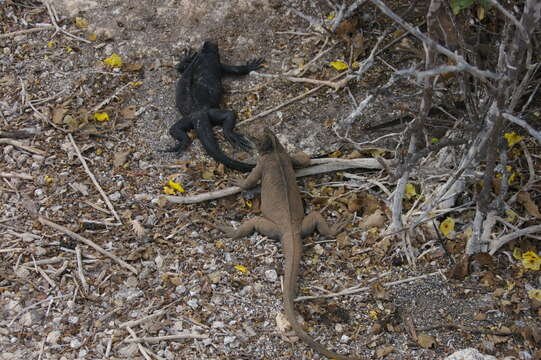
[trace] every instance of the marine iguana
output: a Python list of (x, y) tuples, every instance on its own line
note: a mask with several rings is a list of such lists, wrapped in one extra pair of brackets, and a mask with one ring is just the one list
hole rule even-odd
[(251, 71), (259, 69), (264, 61), (261, 57), (240, 66), (227, 65), (220, 62), (219, 51), (216, 43), (206, 40), (199, 52), (190, 51), (176, 66), (177, 71), (182, 75), (176, 85), (176, 106), (182, 116), (169, 130), (170, 135), (178, 141), (177, 145), (165, 150), (171, 152), (180, 152), (186, 149), (191, 141), (186, 132), (192, 129), (196, 130), (198, 138), (208, 154), (216, 160), (231, 168), (246, 172), (251, 170), (255, 165), (245, 163), (232, 159), (221, 150), (212, 130), (213, 126), (222, 126), (225, 138), (233, 145), (244, 150), (249, 150), (251, 146), (244, 136), (234, 131), (236, 116), (232, 111), (219, 109), (223, 92), (221, 79), (224, 74), (239, 75), (245, 75)]
[(263, 216), (253, 218), (245, 222), (236, 229), (220, 225), (214, 225), (229, 237), (235, 239), (250, 235), (255, 231), (272, 238), (281, 240), (284, 256), (284, 268), (283, 299), (286, 316), (293, 329), (298, 336), (317, 352), (330, 358), (347, 360), (351, 359), (329, 350), (312, 338), (302, 327), (297, 320), (294, 305), (294, 298), (297, 291), (297, 280), (303, 248), (302, 238), (310, 234), (316, 229), (323, 235), (332, 236), (338, 233), (344, 227), (345, 222), (340, 222), (332, 227), (328, 225), (319, 212), (313, 212), (304, 217), (304, 210), (292, 163), (299, 160), (289, 156), (270, 129), (264, 128), (262, 137), (256, 142), (260, 156), (255, 167), (244, 181), (238, 179), (235, 184), (243, 189), (253, 188), (261, 179), (261, 211)]

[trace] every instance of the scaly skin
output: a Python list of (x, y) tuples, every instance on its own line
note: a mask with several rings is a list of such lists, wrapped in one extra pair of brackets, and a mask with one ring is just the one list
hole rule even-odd
[(287, 318), (296, 334), (311, 347), (319, 353), (333, 359), (347, 360), (352, 359), (329, 350), (312, 338), (298, 323), (294, 306), (294, 300), (297, 290), (297, 281), (302, 253), (302, 238), (313, 232), (316, 228), (321, 234), (329, 236), (335, 235), (346, 223), (341, 222), (331, 228), (317, 211), (304, 217), (304, 210), (291, 159), (277, 139), (269, 129), (265, 129), (263, 137), (259, 145), (260, 157), (256, 166), (244, 181), (237, 181), (237, 185), (244, 189), (253, 188), (261, 179), (261, 211), (263, 216), (254, 218), (245, 222), (237, 229), (219, 227), (229, 237), (236, 239), (249, 235), (256, 231), (272, 238), (281, 240), (284, 256), (284, 284), (283, 295), (284, 307)]
[(244, 65), (238, 66), (225, 65), (220, 62), (219, 52), (216, 43), (205, 41), (201, 50), (197, 53), (189, 52), (177, 66), (177, 70), (182, 74), (176, 85), (176, 106), (183, 118), (178, 121), (169, 129), (171, 136), (177, 140), (178, 144), (166, 150), (180, 152), (186, 149), (190, 142), (187, 132), (192, 129), (196, 129), (197, 135), (208, 154), (216, 160), (231, 168), (246, 172), (251, 170), (254, 165), (241, 162), (233, 159), (226, 155), (220, 148), (212, 130), (213, 126), (223, 126), (224, 135), (231, 144), (246, 151), (250, 149), (250, 143), (240, 134), (234, 131), (236, 116), (232, 111), (219, 109), (220, 104), (223, 93), (221, 79), (225, 74), (238, 75), (245, 75), (251, 71), (259, 69), (264, 60), (260, 59), (253, 60)]

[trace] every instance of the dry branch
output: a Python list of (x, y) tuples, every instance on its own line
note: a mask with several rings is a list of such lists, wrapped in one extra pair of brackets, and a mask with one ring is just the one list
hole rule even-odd
[[(296, 175), (297, 177), (301, 177), (325, 173), (350, 169), (354, 168), (377, 169), (381, 169), (382, 167), (376, 159), (353, 159), (349, 160), (345, 159), (340, 159), (329, 158), (325, 159), (315, 159), (311, 160), (311, 164), (316, 164), (313, 166), (297, 170)], [(241, 192), (240, 187), (230, 187), (225, 189), (191, 196), (175, 196), (165, 195), (160, 197), (170, 202), (180, 204), (190, 204), (213, 200), (235, 194)], [(152, 196), (139, 195), (139, 199), (153, 200)]]
[(111, 259), (120, 265), (137, 275), (138, 271), (132, 266), (116, 256), (108, 252), (98, 245), (92, 241), (83, 237), (80, 235), (71, 231), (68, 229), (45, 218), (40, 216), (38, 217), (38, 221), (43, 224), (53, 228), (69, 236), (74, 239), (83, 243), (91, 247), (103, 255)]
[(20, 142), (13, 139), (1, 138), (0, 139), (0, 144), (5, 144), (14, 146), (29, 152), (32, 153), (43, 156), (48, 156), (47, 152), (44, 151), (31, 146), (26, 145)]

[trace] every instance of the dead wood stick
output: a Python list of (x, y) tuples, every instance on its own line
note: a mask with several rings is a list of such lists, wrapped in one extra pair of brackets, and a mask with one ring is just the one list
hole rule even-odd
[[(296, 173), (296, 177), (301, 177), (349, 169), (355, 168), (378, 169), (382, 168), (380, 164), (376, 160), (371, 158), (365, 159), (353, 159), (349, 160), (345, 159), (339, 159), (330, 158), (326, 159), (315, 159), (310, 162), (317, 165), (297, 170)], [(213, 200), (236, 194), (242, 190), (238, 187), (230, 187), (225, 189), (191, 196), (177, 196), (165, 195), (160, 197), (170, 202), (180, 204), (190, 204)], [(146, 199), (153, 200), (153, 197), (146, 197), (143, 195), (139, 195), (139, 199)]]
[[(147, 349), (142, 345), (139, 343), (137, 343), (138, 348), (141, 353), (146, 360), (152, 360), (152, 359), (147, 353)], [(134, 330), (129, 327), (127, 327), (127, 329), (131, 336), (132, 336), (133, 340), (137, 340), (139, 339), (137, 336), (137, 335)]]
[[(304, 93), (286, 101), (280, 104), (273, 108), (264, 111), (248, 119), (238, 122), (237, 125), (238, 126), (251, 122), (257, 119), (268, 115), (290, 104), (303, 98), (316, 92), (325, 86), (325, 84), (322, 84)], [(328, 81), (334, 81), (348, 73), (344, 72), (332, 78)]]
[(78, 275), (80, 279), (81, 283), (86, 294), (88, 294), (89, 291), (89, 287), (84, 276), (82, 260), (81, 249), (79, 245), (77, 245), (75, 249), (78, 269)]
[(19, 130), (9, 131), (1, 131), (0, 129), (0, 138), (22, 139), (29, 138), (30, 138), (36, 135), (37, 134), (33, 133), (26, 131)]
[(161, 310), (152, 314), (136, 320), (133, 320), (125, 322), (119, 325), (120, 328), (129, 327), (133, 327), (150, 320), (163, 315), (167, 312), (163, 310)]
[[(367, 287), (356, 288), (352, 288), (336, 293), (331, 293), (322, 295), (308, 296), (304, 296), (298, 297), (293, 301), (302, 301), (312, 299), (326, 298), (335, 297), (339, 296), (352, 295), (362, 292), (368, 291), (372, 288), (367, 286)], [(426, 278), (432, 276), (436, 275), (440, 275), (440, 272), (434, 272), (432, 273), (426, 274), (418, 276), (387, 283), (381, 284), (385, 287), (390, 287), (396, 285)]]
[(47, 26), (42, 26), (33, 28), (15, 31), (9, 33), (3, 34), (0, 35), (0, 39), (1, 39), (18, 36), (18, 35), (22, 35), (30, 33), (37, 32), (45, 30), (50, 30), (54, 29), (54, 26), (50, 25), (45, 25)]
[(26, 180), (33, 180), (33, 179), (32, 175), (28, 174), (15, 173), (5, 172), (0, 172), (0, 177), (13, 178), (18, 178)]
[(113, 215), (118, 222), (122, 223), (120, 216), (118, 215), (108, 197), (97, 181), (95, 177), (89, 168), (78, 147), (75, 142), (71, 134), (68, 134), (68, 137), (77, 154), (77, 155), (83, 166), (88, 175), (97, 189)]
[(83, 243), (93, 248), (104, 256), (108, 257), (120, 265), (137, 275), (138, 271), (132, 266), (116, 256), (108, 252), (98, 245), (92, 241), (83, 237), (80, 235), (71, 231), (68, 229), (45, 218), (40, 216), (38, 220), (41, 224), (46, 225), (55, 229), (69, 236), (74, 239)]
[(56, 20), (57, 18), (56, 11), (50, 2), (50, 0), (46, 0), (44, 3), (47, 9), (52, 23), (56, 31), (60, 32), (66, 35), (67, 36), (85, 43), (90, 43), (92, 42), (88, 40), (74, 35), (63, 29), (58, 25)]
[(91, 113), (95, 112), (99, 110), (104, 106), (108, 104), (108, 103), (122, 92), (126, 87), (130, 86), (131, 83), (127, 83), (119, 88), (117, 88), (113, 94), (94, 107), (91, 111)]
[(142, 342), (149, 343), (158, 343), (161, 341), (173, 341), (187, 339), (207, 339), (209, 336), (206, 334), (184, 333), (180, 333), (182, 334), (169, 335), (154, 337), (138, 337), (134, 339), (127, 339), (123, 341), (126, 343), (138, 343)]
[(490, 242), (490, 255), (494, 255), (497, 250), (507, 243), (519, 237), (527, 235), (534, 233), (541, 233), (541, 225), (534, 225), (529, 227), (521, 229), (512, 233), (503, 236), (496, 240)]
[(260, 73), (254, 72), (257, 76), (267, 78), (280, 79), (284, 79), (292, 82), (301, 83), (306, 83), (318, 85), (322, 85), (330, 87), (334, 89), (335, 91), (340, 89), (342, 87), (341, 82), (337, 82), (326, 80), (321, 80), (309, 78), (301, 77), (290, 76), (286, 75), (276, 74)]
[(0, 144), (5, 144), (14, 146), (22, 149), (29, 152), (43, 156), (47, 156), (47, 152), (24, 144), (20, 142), (13, 139), (4, 138), (0, 138)]

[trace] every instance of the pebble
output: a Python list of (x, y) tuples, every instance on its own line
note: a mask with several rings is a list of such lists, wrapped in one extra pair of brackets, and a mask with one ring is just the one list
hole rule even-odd
[(191, 299), (187, 301), (188, 306), (189, 306), (193, 309), (197, 309), (199, 305), (198, 304), (198, 300), (196, 299)]
[(272, 269), (265, 271), (265, 278), (270, 282), (276, 282), (278, 278), (278, 276), (276, 270)]

